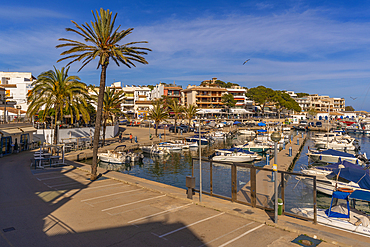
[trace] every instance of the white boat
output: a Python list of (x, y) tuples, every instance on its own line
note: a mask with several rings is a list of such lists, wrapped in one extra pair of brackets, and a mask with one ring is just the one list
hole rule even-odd
[(168, 149), (170, 151), (178, 151), (182, 150), (182, 148), (183, 144), (170, 142), (160, 142), (162, 143), (158, 143), (157, 146), (160, 147)]
[[(328, 195), (332, 195), (333, 191), (337, 188), (348, 188), (353, 190), (357, 190), (370, 191), (370, 181), (369, 170), (363, 168), (363, 167), (354, 164), (347, 161), (343, 161), (335, 164), (331, 164), (326, 166), (317, 166), (307, 169), (300, 170), (302, 174), (317, 176), (316, 177), (316, 185), (317, 191)], [(308, 186), (312, 187), (313, 185), (312, 178), (304, 177), (297, 176), (296, 179), (303, 182)]]
[(225, 139), (227, 134), (227, 133), (220, 131), (216, 131), (214, 132), (209, 134), (208, 136), (214, 139)]
[(314, 141), (331, 141), (335, 138), (350, 138), (350, 136), (348, 135), (342, 135), (342, 133), (340, 132), (330, 132), (326, 133), (319, 133), (315, 134), (315, 136), (311, 138)]
[(105, 153), (102, 152), (97, 155), (100, 161), (108, 163), (117, 164), (122, 164), (130, 162), (136, 162), (143, 161), (141, 160), (145, 157), (141, 154), (137, 153), (130, 153), (111, 151), (109, 150)]
[(248, 151), (261, 153), (264, 152), (265, 152), (273, 148), (274, 146), (275, 145), (269, 142), (268, 142), (250, 141), (243, 145), (234, 146), (237, 148), (241, 148)]
[(229, 149), (221, 149), (215, 150), (215, 152), (212, 156), (214, 157), (208, 157), (210, 158), (214, 161), (235, 162), (241, 162), (239, 163), (250, 162), (262, 159), (262, 157), (253, 152), (251, 152), (241, 149), (235, 148), (231, 148)]
[(346, 131), (349, 133), (361, 133), (363, 132), (360, 124), (356, 123), (355, 123), (351, 125), (346, 127)]
[(366, 153), (362, 155), (356, 155), (332, 149), (327, 149), (329, 150), (320, 151), (308, 150), (307, 155), (313, 162), (320, 163), (318, 162), (327, 163), (335, 163), (343, 161), (348, 161), (352, 163), (363, 165), (365, 165), (370, 162), (369, 161), (366, 156)]
[(354, 151), (358, 148), (354, 145), (355, 138), (336, 139), (336, 138), (330, 141), (319, 141), (315, 142), (315, 146), (318, 148), (323, 149), (330, 149), (339, 150), (350, 151)]
[(256, 135), (255, 131), (246, 129), (241, 129), (237, 131), (239, 132), (238, 133), (241, 135), (245, 135), (252, 136)]
[(166, 155), (170, 154), (170, 152), (167, 148), (163, 147), (158, 147), (157, 145), (153, 145), (151, 146), (142, 146), (141, 148), (144, 153), (146, 153), (154, 155)]
[[(369, 203), (370, 196), (369, 192), (364, 192), (356, 191), (352, 193), (337, 191), (335, 191), (332, 196), (332, 200), (329, 209), (317, 209), (317, 221), (322, 224), (342, 229), (356, 233), (362, 234), (369, 237), (370, 235), (370, 216), (365, 213), (365, 212), (358, 210), (354, 207), (349, 207), (349, 201), (352, 200), (363, 201)], [(296, 214), (302, 216), (310, 218), (314, 217), (314, 208), (294, 208), (290, 210)]]
[(283, 126), (282, 129), (282, 131), (287, 132), (291, 130), (291, 127), (285, 126)]

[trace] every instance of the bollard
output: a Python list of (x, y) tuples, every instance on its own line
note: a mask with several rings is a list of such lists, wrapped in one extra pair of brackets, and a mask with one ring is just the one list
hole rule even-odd
[(266, 165), (269, 165), (269, 156), (271, 155), (267, 154), (266, 157)]
[(304, 133), (303, 132), (301, 136), (303, 140), (304, 137)]
[(296, 134), (297, 136), (298, 134), (298, 129)]
[(289, 147), (289, 157), (293, 156), (292, 155), (292, 147)]
[(283, 142), (283, 150), (285, 150), (285, 142)]
[(299, 145), (299, 138), (297, 138), (297, 145)]
[(194, 192), (195, 184), (195, 177), (190, 176), (186, 176), (186, 187), (188, 188), (186, 194), (187, 192), (187, 197), (188, 199), (192, 199), (192, 196), (196, 193)]
[(291, 135), (291, 143), (293, 140), (293, 135)]

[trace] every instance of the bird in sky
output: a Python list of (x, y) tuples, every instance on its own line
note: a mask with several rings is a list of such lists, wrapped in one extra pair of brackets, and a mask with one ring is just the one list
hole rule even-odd
[(247, 59), (243, 64), (243, 65), (247, 63), (250, 59)]
[(358, 98), (357, 97), (353, 98), (355, 97), (349, 97), (354, 100)]

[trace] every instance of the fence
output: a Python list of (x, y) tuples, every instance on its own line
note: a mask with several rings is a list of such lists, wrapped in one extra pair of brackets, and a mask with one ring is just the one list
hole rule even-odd
[[(202, 158), (202, 193), (239, 203), (267, 210), (274, 210), (274, 202), (275, 198), (274, 191), (274, 183), (273, 170), (260, 167), (256, 167), (250, 164), (233, 163), (225, 162), (216, 162)], [(281, 198), (283, 202), (283, 215), (287, 215), (311, 221), (317, 223), (316, 183), (316, 177), (292, 172), (278, 171), (278, 198)], [(196, 187), (195, 191), (199, 192), (199, 158), (192, 158), (192, 174), (196, 179)], [(307, 212), (311, 212), (308, 217), (303, 216), (302, 211)]]

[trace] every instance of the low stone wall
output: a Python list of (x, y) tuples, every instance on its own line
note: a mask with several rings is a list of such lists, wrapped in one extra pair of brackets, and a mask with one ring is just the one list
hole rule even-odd
[[(58, 142), (62, 142), (77, 141), (72, 139), (80, 138), (89, 138), (94, 135), (95, 128), (93, 127), (84, 127), (82, 128), (77, 128), (59, 129), (58, 136)], [(38, 135), (44, 135), (45, 141), (49, 143), (52, 143), (54, 136), (54, 129), (38, 129), (37, 132)], [(107, 126), (106, 129), (105, 138), (107, 139), (115, 137), (118, 133), (119, 129), (119, 125), (117, 124), (113, 126)], [(101, 129), (100, 135), (103, 135), (103, 131)]]

